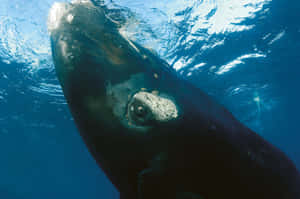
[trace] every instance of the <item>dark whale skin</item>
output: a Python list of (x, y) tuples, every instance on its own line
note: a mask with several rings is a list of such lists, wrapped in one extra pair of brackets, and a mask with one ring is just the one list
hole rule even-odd
[[(147, 49), (126, 39), (119, 33), (117, 24), (112, 21), (105, 15), (104, 8), (95, 7), (90, 1), (79, 2), (60, 5), (68, 5), (61, 16), (58, 27), (50, 29), (52, 53), (56, 71), (68, 104), (81, 135), (94, 158), (120, 193), (121, 199), (220, 199), (224, 198), (237, 199), (300, 199), (300, 175), (292, 161), (285, 154), (241, 123), (227, 110), (191, 83), (179, 77), (164, 61)], [(168, 96), (176, 105), (178, 109), (178, 117), (165, 122), (156, 121), (146, 125), (132, 124), (127, 117), (128, 105), (134, 94), (145, 88), (150, 91), (158, 91), (161, 97)], [(119, 88), (119, 85), (127, 87), (114, 95), (107, 94), (115, 91), (109, 88)], [(116, 113), (115, 108), (121, 103), (127, 104), (118, 109), (122, 111)], [(136, 75), (142, 76), (132, 81), (128, 81)], [(69, 15), (73, 16), (71, 21)]]

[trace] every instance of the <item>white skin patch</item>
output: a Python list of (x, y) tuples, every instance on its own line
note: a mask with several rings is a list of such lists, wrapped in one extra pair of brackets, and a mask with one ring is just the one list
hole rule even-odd
[(76, 4), (85, 3), (90, 3), (90, 1), (88, 0), (75, 0), (71, 1), (72, 4)]
[(69, 8), (68, 4), (55, 2), (51, 8), (49, 13), (47, 25), (48, 25), (48, 30), (50, 33), (51, 35), (51, 32), (59, 28), (61, 21), (62, 17), (68, 12)]
[(49, 12), (48, 20), (47, 22), (48, 30), (50, 34), (61, 26), (63, 19), (65, 16), (65, 20), (69, 23), (70, 23), (73, 21), (74, 17), (74, 15), (70, 14), (68, 14), (72, 8), (72, 4), (85, 4), (88, 6), (92, 6), (92, 3), (89, 1), (91, 0), (74, 0), (76, 1), (72, 1), (71, 4), (67, 3), (55, 2), (52, 6)]
[(61, 47), (61, 51), (63, 56), (66, 58), (67, 56), (67, 43), (65, 41), (61, 40), (60, 39), (59, 43)]
[(71, 14), (69, 14), (66, 19), (68, 19), (66, 20), (70, 23), (72, 23), (72, 22), (74, 18), (75, 17)]
[(142, 102), (151, 109), (153, 115), (155, 119), (155, 120), (159, 121), (164, 122), (174, 119), (178, 117), (178, 111), (176, 106), (173, 101), (167, 98), (162, 97), (148, 92), (142, 92), (144, 91), (136, 93), (133, 98)]
[[(70, 48), (68, 45), (68, 43), (64, 40), (67, 40), (67, 38), (61, 38), (59, 41), (59, 45), (61, 49), (61, 54), (64, 58), (65, 61), (68, 62), (74, 58), (74, 55), (71, 53)], [(72, 65), (68, 65), (69, 67), (69, 69), (73, 69)]]

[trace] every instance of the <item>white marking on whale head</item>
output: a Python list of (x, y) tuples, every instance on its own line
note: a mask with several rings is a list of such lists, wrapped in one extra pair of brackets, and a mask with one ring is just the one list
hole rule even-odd
[(70, 23), (73, 21), (74, 17), (74, 15), (69, 13), (72, 8), (74, 4), (90, 4), (91, 7), (92, 3), (88, 0), (76, 0), (71, 3), (72, 4), (69, 3), (55, 2), (50, 9), (48, 18), (47, 27), (48, 25), (48, 30), (50, 33), (59, 28), (62, 23), (64, 17), (67, 22)]
[[(69, 38), (64, 37), (60, 38), (58, 42), (59, 44), (62, 57), (64, 57), (64, 61), (67, 62), (71, 61), (74, 57), (74, 56), (72, 52), (72, 46), (69, 46), (68, 41), (67, 43), (68, 39)], [(72, 65), (68, 65), (69, 70), (70, 69), (73, 69)]]
[(165, 122), (174, 119), (178, 117), (178, 111), (177, 107), (172, 100), (164, 97), (158, 96), (154, 94), (147, 92), (142, 91), (135, 94), (133, 98), (140, 101), (145, 105), (150, 108), (155, 119), (156, 120), (161, 122)]
[(61, 47), (61, 51), (64, 58), (65, 57), (66, 59), (67, 55), (67, 43), (65, 41), (61, 40), (60, 39), (59, 43)]
[(68, 14), (67, 18), (66, 18), (69, 23), (73, 23), (72, 22), (74, 18), (75, 17), (71, 14)]
[(86, 3), (90, 3), (90, 0), (72, 0), (71, 3), (74, 4)]
[(48, 30), (50, 33), (59, 28), (61, 21), (62, 17), (68, 12), (69, 8), (68, 4), (64, 3), (61, 3), (55, 2), (51, 8), (49, 13), (47, 25), (48, 25)]

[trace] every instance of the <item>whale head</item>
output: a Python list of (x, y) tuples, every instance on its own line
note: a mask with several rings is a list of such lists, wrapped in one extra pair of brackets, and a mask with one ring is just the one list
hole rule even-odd
[[(122, 33), (120, 24), (107, 16), (105, 8), (94, 5), (91, 1), (83, 0), (69, 3), (55, 3), (49, 12), (48, 27), (51, 40), (52, 54), (57, 75), (76, 124), (90, 151), (101, 167), (115, 186), (122, 192), (137, 193), (137, 177), (140, 172), (151, 165), (154, 160), (162, 160), (165, 155), (170, 148), (176, 149), (177, 143), (183, 143), (187, 137), (192, 143), (196, 142), (190, 135), (202, 136), (197, 142), (198, 149), (204, 153), (206, 147), (210, 147), (207, 140), (215, 138), (219, 129), (232, 129), (236, 124), (229, 113), (194, 86), (181, 78), (173, 71), (169, 65), (150, 50), (141, 46), (128, 38)], [(209, 155), (203, 154), (202, 159), (209, 159)]]
[(48, 22), (48, 27), (51, 37), (52, 50), (57, 73), (65, 95), (73, 113), (90, 115), (101, 123), (101, 122), (122, 128), (128, 128), (135, 132), (146, 132), (153, 127), (160, 123), (164, 124), (177, 119), (180, 117), (180, 110), (173, 95), (168, 92), (168, 82), (172, 77), (173, 71), (169, 68), (168, 64), (160, 59), (149, 50), (142, 47), (125, 37), (121, 32), (119, 24), (107, 17), (103, 9), (96, 7), (89, 1), (76, 1), (72, 3), (55, 3), (50, 12)]

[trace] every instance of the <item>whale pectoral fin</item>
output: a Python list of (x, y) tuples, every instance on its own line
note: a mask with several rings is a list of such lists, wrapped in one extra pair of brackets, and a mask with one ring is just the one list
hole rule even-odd
[(176, 195), (176, 199), (205, 199), (205, 198), (198, 194), (199, 193), (187, 192), (178, 192)]

